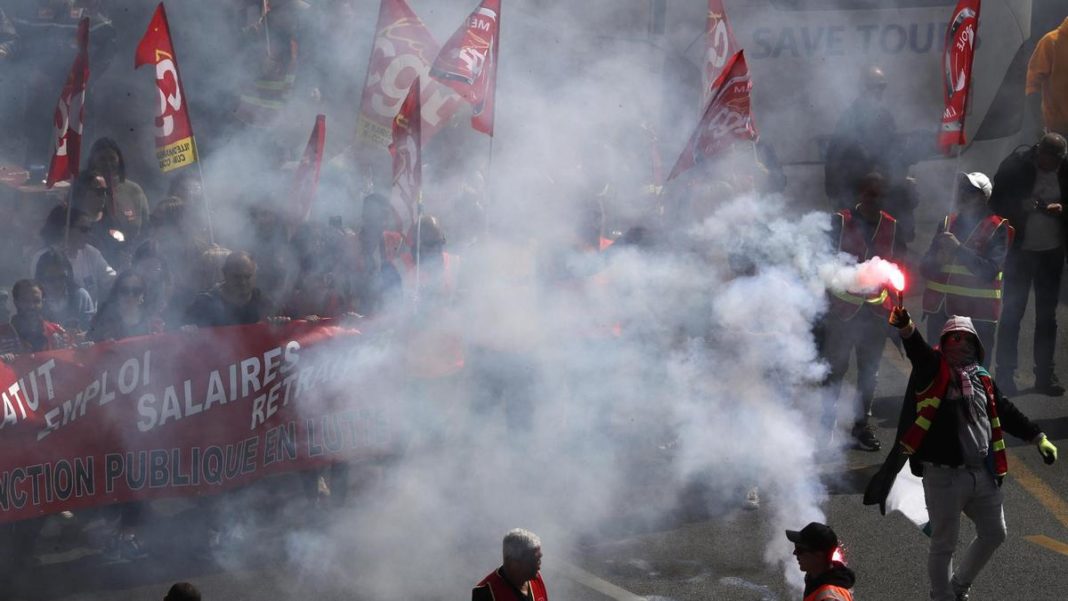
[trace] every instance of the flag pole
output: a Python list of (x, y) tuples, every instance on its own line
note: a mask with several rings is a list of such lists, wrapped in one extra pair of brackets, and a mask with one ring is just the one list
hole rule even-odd
[(269, 10), (268, 5), (268, 0), (262, 0), (261, 5), (262, 16), (261, 18), (263, 23), (265, 36), (267, 57), (269, 60), (272, 56), (271, 43), (269, 30), (268, 15)]
[(422, 190), (420, 185), (416, 206), (416, 216), (415, 233), (416, 237), (415, 246), (415, 288), (413, 301), (415, 311), (418, 311), (420, 298), (421, 286), (421, 234), (423, 207)]
[(213, 222), (207, 199), (208, 197), (204, 174), (201, 160), (198, 152), (197, 162), (198, 174), (201, 182), (202, 198), (201, 207), (205, 218), (209, 236), (209, 243), (215, 245)]

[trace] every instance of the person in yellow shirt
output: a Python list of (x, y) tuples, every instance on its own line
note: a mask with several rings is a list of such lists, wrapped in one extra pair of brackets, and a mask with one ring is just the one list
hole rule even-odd
[(1047, 33), (1039, 40), (1029, 61), (1025, 92), (1032, 121), (1037, 126), (1037, 120), (1041, 115), (1041, 123), (1044, 128), (1043, 133), (1055, 132), (1064, 135), (1068, 135), (1068, 17), (1055, 29)]

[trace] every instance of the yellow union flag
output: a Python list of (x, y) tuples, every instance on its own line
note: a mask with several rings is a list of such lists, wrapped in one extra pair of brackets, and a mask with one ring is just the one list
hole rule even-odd
[(165, 173), (191, 164), (197, 162), (197, 153), (195, 139), (191, 136), (177, 141), (157, 149), (156, 155), (161, 170)]

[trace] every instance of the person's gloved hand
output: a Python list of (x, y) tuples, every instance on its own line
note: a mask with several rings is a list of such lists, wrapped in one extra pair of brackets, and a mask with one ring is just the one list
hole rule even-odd
[(895, 306), (892, 310), (889, 319), (890, 326), (900, 329), (906, 328), (912, 321), (909, 312), (903, 307)]
[(1058, 452), (1057, 447), (1050, 442), (1044, 434), (1039, 437), (1037, 445), (1039, 451), (1047, 465), (1053, 464), (1056, 461)]

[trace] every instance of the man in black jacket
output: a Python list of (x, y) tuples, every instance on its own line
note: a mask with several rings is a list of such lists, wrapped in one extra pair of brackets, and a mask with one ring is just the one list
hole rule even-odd
[(1064, 209), (1068, 202), (1068, 142), (1059, 134), (1052, 133), (1044, 136), (1038, 144), (1025, 150), (1019, 149), (1002, 162), (995, 176), (990, 204), (994, 213), (1007, 219), (1015, 229), (1016, 236), (1007, 256), (1005, 268), (1004, 302), (997, 345), (997, 373), (1003, 390), (1010, 395), (1017, 392), (1014, 376), (1018, 363), (1017, 353), (1020, 325), (1027, 306), (1030, 289), (1034, 286), (1036, 320), (1034, 346), (1036, 391), (1052, 396), (1062, 396), (1065, 391), (1054, 372), (1054, 349), (1057, 329), (1056, 310), (1065, 255), (1065, 236), (1068, 231), (1068, 213)]
[[(969, 317), (950, 316), (943, 329), (938, 349), (926, 344), (906, 310), (897, 306), (891, 311), (890, 324), (899, 329), (912, 369), (898, 427), (898, 445), (882, 471), (903, 455), (908, 457), (912, 472), (922, 478), (931, 531), (928, 565), (932, 599), (939, 601), (967, 601), (970, 584), (1007, 536), (1000, 484), (1008, 468), (1003, 431), (1036, 444), (1047, 464), (1056, 460), (1057, 450), (1044, 434), (1000, 392), (982, 365), (984, 350)], [(963, 555), (954, 573), (951, 560), (957, 545), (962, 510), (974, 522), (977, 535)], [(881, 493), (883, 501), (892, 483), (892, 475)]]

